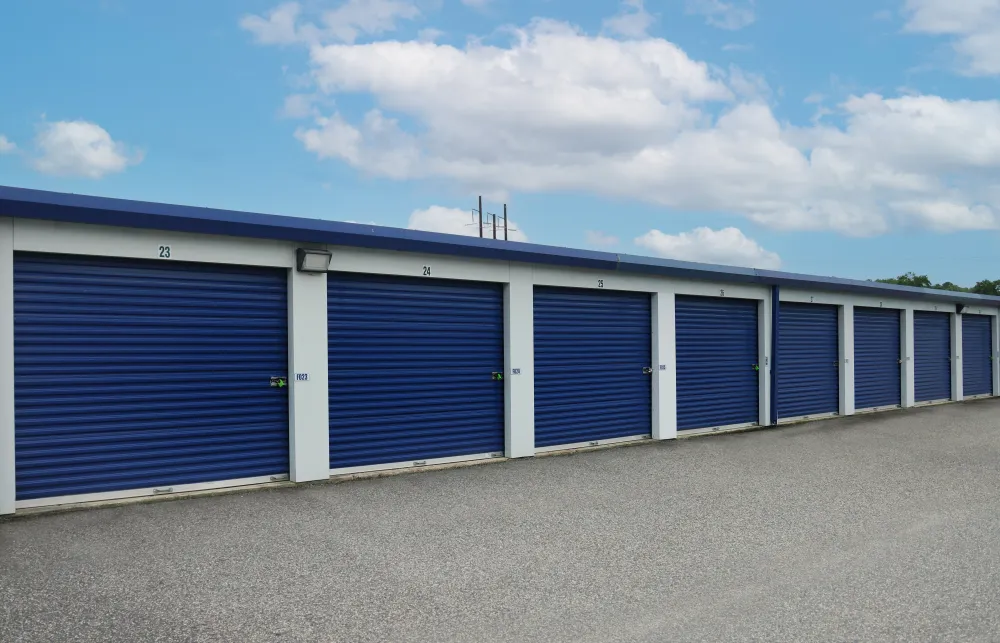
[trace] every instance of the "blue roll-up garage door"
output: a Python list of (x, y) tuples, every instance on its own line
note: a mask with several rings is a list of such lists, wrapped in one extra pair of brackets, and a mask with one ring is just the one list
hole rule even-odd
[(991, 395), (993, 391), (992, 356), (992, 316), (965, 314), (962, 318), (963, 397)]
[(212, 265), (17, 254), (14, 262), (16, 498), (21, 500), (282, 475), (288, 473), (288, 404), (286, 388), (270, 386), (270, 377), (287, 375), (287, 275), (286, 271)]
[(947, 400), (951, 398), (951, 315), (946, 313), (923, 311), (914, 311), (914, 399), (919, 402)]
[(777, 388), (776, 399), (779, 418), (792, 418), (833, 413), (839, 412), (839, 365), (838, 310), (837, 306), (795, 303), (781, 303), (779, 311), (779, 327), (776, 372)]
[(677, 296), (675, 308), (677, 368), (677, 422), (679, 430), (719, 427), (759, 422), (758, 323), (758, 302), (754, 300)]
[(899, 310), (892, 309), (856, 307), (854, 312), (855, 368), (855, 409), (863, 409), (901, 405), (900, 324)]
[(561, 288), (535, 287), (534, 296), (535, 399), (535, 446), (544, 447), (651, 434), (651, 317), (649, 294)]
[(504, 373), (503, 302), (502, 285), (448, 280), (402, 278), (330, 273), (328, 279), (330, 469), (411, 462), (440, 458), (500, 453), (504, 451), (504, 383), (493, 379), (493, 373)]

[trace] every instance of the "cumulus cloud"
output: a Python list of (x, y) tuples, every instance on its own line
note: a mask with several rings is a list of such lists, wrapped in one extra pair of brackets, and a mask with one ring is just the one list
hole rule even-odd
[(906, 17), (905, 29), (909, 32), (952, 37), (952, 48), (959, 57), (962, 70), (969, 75), (984, 76), (1000, 75), (1000, 49), (997, 45), (1000, 40), (1000, 3), (996, 0), (906, 0), (904, 10)]
[(97, 179), (106, 175), (123, 171), (129, 166), (142, 162), (142, 153), (130, 151), (125, 144), (113, 140), (108, 132), (97, 124), (81, 120), (46, 123), (41, 129), (35, 141), (40, 155), (33, 159), (34, 168), (46, 174), (76, 176)]
[(305, 148), (319, 158), (338, 160), (370, 175), (401, 179), (442, 179), (479, 194), (573, 191), (643, 201), (673, 209), (740, 214), (761, 225), (784, 230), (833, 230), (852, 235), (874, 235), (902, 225), (937, 229), (995, 229), (1000, 197), (992, 179), (1000, 169), (1000, 100), (952, 100), (922, 94), (852, 96), (837, 105), (822, 103), (822, 114), (836, 113), (839, 118), (798, 125), (778, 120), (767, 102), (768, 88), (762, 77), (734, 68), (725, 70), (694, 59), (668, 40), (646, 36), (625, 39), (587, 33), (560, 21), (538, 20), (511, 30), (510, 42), (488, 45), (474, 39), (459, 47), (420, 40), (322, 44), (309, 47), (310, 74), (316, 91), (328, 100), (342, 94), (367, 95), (375, 106), (361, 118), (319, 112), (295, 131)]
[(735, 31), (748, 26), (755, 21), (754, 0), (735, 0), (731, 2), (726, 2), (722, 0), (687, 0), (686, 7), (687, 13), (704, 16), (707, 23), (718, 28)]
[(0, 154), (5, 154), (14, 152), (17, 148), (16, 144), (11, 141), (3, 135), (0, 135)]
[(288, 118), (299, 119), (311, 116), (319, 116), (314, 104), (316, 101), (316, 97), (309, 94), (290, 94), (285, 100), (281, 112), (282, 116)]
[(585, 236), (586, 244), (592, 247), (605, 248), (617, 246), (620, 242), (619, 238), (613, 235), (601, 231), (585, 230)]
[[(428, 231), (467, 236), (479, 236), (478, 218), (470, 211), (466, 211), (434, 205), (426, 209), (416, 210), (411, 214), (408, 224), (409, 229)], [(516, 222), (511, 221), (509, 225), (510, 229), (508, 233), (509, 240), (525, 242), (529, 239)]]
[(261, 44), (291, 44), (300, 41), (300, 35), (296, 25), (301, 9), (297, 2), (290, 2), (278, 6), (270, 11), (265, 16), (247, 15), (240, 20), (240, 26), (254, 35), (257, 42)]
[(622, 0), (621, 7), (618, 14), (603, 21), (604, 30), (628, 38), (640, 38), (646, 35), (647, 31), (654, 21), (654, 17), (644, 9), (644, 0)]
[(362, 35), (375, 35), (395, 31), (400, 20), (412, 20), (420, 17), (420, 12), (412, 0), (348, 0), (336, 8), (320, 13), (316, 20), (304, 20), (302, 6), (297, 2), (284, 3), (261, 16), (253, 14), (245, 15), (240, 21), (240, 26), (253, 34), (258, 44), (279, 44), (283, 45), (299, 43), (314, 45), (328, 41), (352, 43)]
[(418, 40), (424, 42), (434, 42), (446, 33), (444, 31), (431, 27), (422, 29), (418, 33)]
[(635, 239), (636, 245), (661, 257), (679, 260), (768, 269), (779, 269), (781, 264), (780, 257), (775, 253), (766, 250), (753, 240), (748, 238), (738, 228), (730, 227), (719, 230), (713, 230), (707, 227), (698, 227), (691, 231), (673, 235), (654, 229)]

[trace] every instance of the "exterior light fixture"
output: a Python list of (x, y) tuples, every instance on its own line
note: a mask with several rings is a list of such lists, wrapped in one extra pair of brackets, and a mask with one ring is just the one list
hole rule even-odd
[(296, 252), (297, 258), (297, 270), (301, 272), (310, 273), (324, 273), (328, 271), (332, 257), (332, 253), (325, 250), (310, 249), (298, 248)]

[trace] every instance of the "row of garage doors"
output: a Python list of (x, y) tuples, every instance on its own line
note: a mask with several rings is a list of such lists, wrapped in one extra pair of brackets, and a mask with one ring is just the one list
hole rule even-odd
[[(284, 270), (27, 254), (15, 255), (15, 432), (17, 500), (276, 476), (288, 472), (288, 402), (286, 390), (288, 337), (287, 275)], [(329, 273), (328, 284), (330, 468), (335, 470), (472, 455), (502, 454), (504, 447), (504, 319), (502, 286), (496, 284)], [(542, 448), (645, 435), (650, 433), (652, 376), (661, 366), (652, 360), (651, 296), (639, 293), (536, 287), (534, 300), (535, 372), (535, 445)], [(759, 422), (758, 301), (740, 299), (676, 296), (677, 418), (679, 431)], [(836, 413), (839, 406), (837, 307), (783, 303), (780, 312), (776, 400), (780, 418)], [(855, 309), (856, 408), (900, 404), (900, 327), (898, 310)], [(915, 313), (916, 389), (918, 401), (951, 397), (949, 314)], [(965, 395), (992, 393), (990, 317), (964, 315)]]

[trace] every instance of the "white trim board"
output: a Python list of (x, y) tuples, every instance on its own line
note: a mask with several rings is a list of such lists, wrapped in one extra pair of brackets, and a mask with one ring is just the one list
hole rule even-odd
[(264, 476), (208, 482), (126, 490), (72, 495), (17, 501), (15, 505), (16, 509), (23, 509), (87, 503), (93, 503), (131, 498), (171, 496), (193, 492), (226, 489), (260, 484), (286, 482), (289, 474), (276, 474), (269, 476)]
[(500, 452), (487, 453), (429, 459), (425, 460), (409, 461), (351, 467), (345, 467), (329, 470), (329, 477), (394, 470), (418, 470), (438, 465), (485, 460), (490, 460), (504, 458), (504, 453)]

